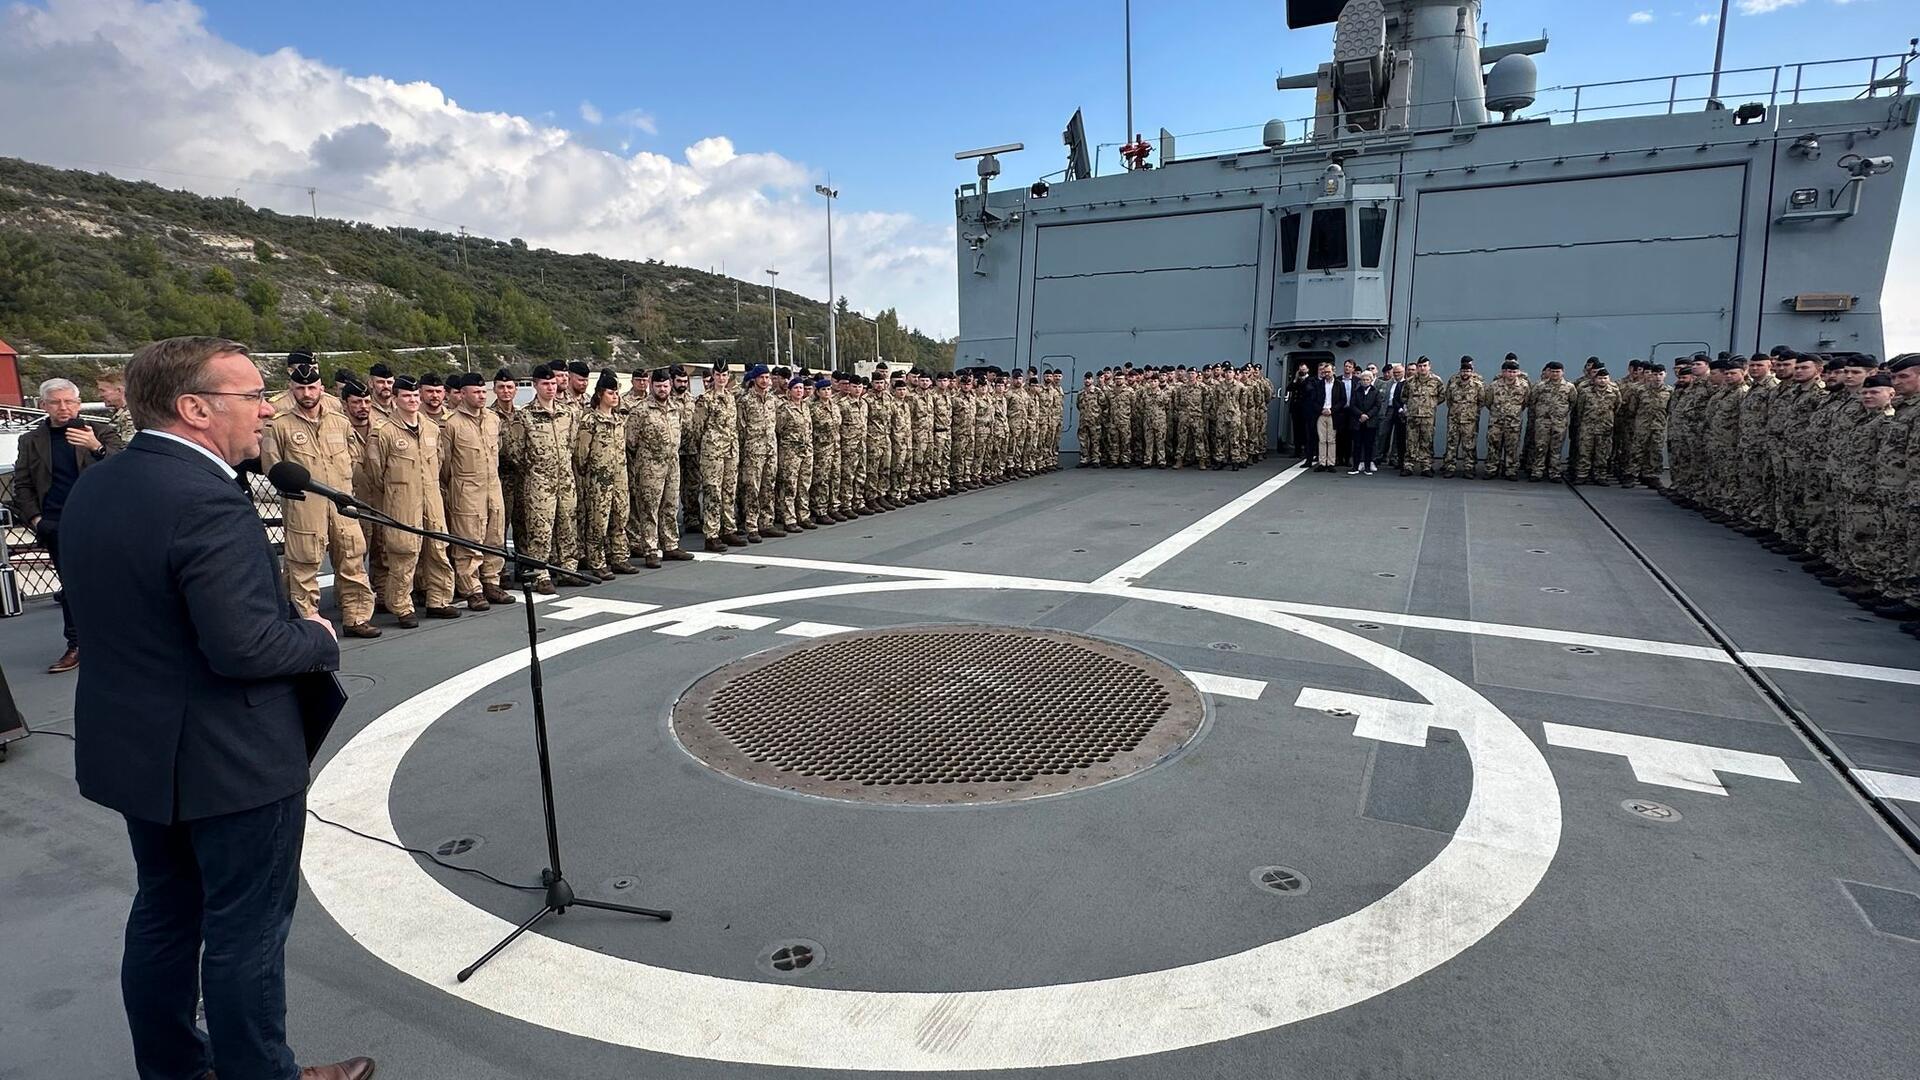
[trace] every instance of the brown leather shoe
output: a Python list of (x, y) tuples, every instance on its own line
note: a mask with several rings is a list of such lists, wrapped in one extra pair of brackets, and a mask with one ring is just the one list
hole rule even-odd
[(638, 573), (638, 569), (629, 562), (625, 561), (609, 563), (609, 570), (615, 575), (629, 575)]
[(663, 565), (660, 556), (650, 554), (644, 557), (644, 566), (648, 569), (658, 569)]
[(693, 554), (681, 548), (673, 548), (663, 553), (663, 558), (674, 561), (692, 561), (694, 558)]
[(380, 629), (374, 626), (369, 621), (356, 624), (351, 624), (343, 627), (343, 632), (350, 637), (371, 639), (380, 637), (382, 633)]
[(301, 1068), (298, 1080), (372, 1080), (375, 1074), (376, 1063), (370, 1058), (362, 1056), (352, 1058), (341, 1062), (327, 1065)]
[(416, 628), (420, 625), (418, 618), (412, 611), (405, 614), (396, 616), (396, 625), (401, 628), (411, 629)]
[(496, 585), (483, 583), (482, 594), (489, 603), (497, 605), (510, 605), (517, 602), (513, 594)]
[[(784, 538), (788, 533), (780, 526), (770, 524), (762, 528), (759, 533), (762, 538)], [(750, 531), (749, 538), (751, 539), (753, 535)]]
[(475, 593), (464, 598), (469, 611), (481, 612), (489, 610), (491, 605), (482, 593)]
[(742, 533), (737, 532), (722, 535), (722, 539), (727, 546), (732, 547), (744, 547), (750, 542), (747, 536)]
[(438, 607), (423, 607), (420, 612), (430, 618), (445, 620), (457, 619), (461, 617), (461, 611), (449, 605)]
[(47, 668), (47, 673), (56, 674), (71, 671), (79, 666), (79, 655), (77, 646), (70, 646), (56, 661)]
[(704, 551), (711, 553), (723, 553), (729, 550), (728, 545), (717, 538), (707, 538), (704, 543)]
[(536, 583), (533, 590), (536, 594), (545, 595), (552, 595), (556, 594), (556, 588), (550, 579), (542, 579)]

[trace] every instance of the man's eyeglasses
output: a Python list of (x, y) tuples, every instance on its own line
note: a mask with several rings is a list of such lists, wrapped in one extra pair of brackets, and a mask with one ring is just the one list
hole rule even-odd
[(229, 396), (244, 399), (256, 404), (263, 402), (268, 393), (264, 387), (258, 390), (246, 392), (239, 392), (204, 390), (198, 390), (186, 392), (197, 396)]

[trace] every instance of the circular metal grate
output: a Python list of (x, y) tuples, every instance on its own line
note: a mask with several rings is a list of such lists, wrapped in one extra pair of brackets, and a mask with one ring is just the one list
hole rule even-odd
[(701, 679), (674, 705), (673, 728), (681, 743), (701, 762), (738, 779), (801, 793), (859, 802), (933, 805), (1002, 802), (1090, 787), (1148, 768), (1191, 740), (1205, 716), (1201, 695), (1189, 680), (1164, 663), (1123, 646), (1063, 631), (953, 624), (860, 631), (803, 642), (739, 660)]

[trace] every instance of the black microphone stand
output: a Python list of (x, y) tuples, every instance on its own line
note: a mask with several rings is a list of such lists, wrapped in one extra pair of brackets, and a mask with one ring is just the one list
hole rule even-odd
[(577, 897), (562, 872), (541, 665), (538, 649), (533, 583), (540, 569), (595, 585), (598, 579), (501, 547), (497, 547), (453, 534), (409, 525), (395, 520), (372, 506), (337, 492), (334, 500), (345, 516), (372, 521), (376, 524), (501, 558), (514, 566), (525, 609), (534, 726), (548, 858), (540, 876), (545, 890), (544, 905), (473, 963), (456, 974), (457, 981), (464, 982), (522, 934), (549, 915), (558, 915), (575, 906), (670, 921), (671, 911), (630, 906)]

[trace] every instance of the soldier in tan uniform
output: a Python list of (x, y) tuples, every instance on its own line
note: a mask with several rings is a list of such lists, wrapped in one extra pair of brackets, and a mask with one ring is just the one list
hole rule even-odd
[(650, 388), (650, 394), (630, 409), (625, 419), (625, 441), (628, 458), (633, 517), (639, 523), (629, 531), (641, 550), (646, 568), (660, 568), (663, 559), (682, 561), (694, 558), (681, 547), (675, 514), (680, 502), (680, 473), (679, 452), (682, 444), (683, 408), (672, 396), (673, 377), (667, 368), (655, 369), (649, 381), (636, 383)]
[(742, 454), (739, 477), (739, 488), (746, 539), (754, 544), (769, 536), (778, 538), (786, 535), (775, 516), (777, 476), (777, 451), (776, 430), (779, 400), (771, 391), (772, 377), (765, 365), (755, 365), (747, 371), (747, 389), (737, 403)]
[(723, 361), (713, 367), (702, 394), (692, 403), (693, 443), (698, 453), (701, 485), (700, 518), (705, 550), (709, 552), (723, 552), (730, 546), (745, 546), (749, 540), (739, 531), (735, 498), (740, 459), (738, 411), (729, 385), (729, 374)]
[(370, 367), (368, 385), (371, 391), (371, 406), (375, 417), (383, 419), (391, 416), (395, 407), (394, 399), (396, 378), (392, 370), (384, 363), (376, 363)]
[[(516, 547), (529, 556), (571, 570), (578, 566), (575, 549), (576, 497), (572, 455), (576, 426), (573, 412), (557, 400), (557, 376), (544, 364), (533, 369), (534, 401), (516, 411), (506, 431), (505, 459), (523, 499), (517, 521), (527, 526), (524, 536), (516, 537)], [(552, 594), (556, 588), (548, 573), (537, 575), (534, 592)], [(578, 585), (570, 576), (562, 581)]]
[[(438, 425), (420, 418), (418, 384), (411, 377), (397, 377), (394, 386), (395, 407), (391, 418), (375, 422), (366, 457), (366, 473), (378, 493), (377, 508), (398, 523), (445, 532), (445, 515), (439, 483), (440, 461)], [(418, 627), (413, 596), (416, 574), (425, 596), (424, 614), (434, 618), (458, 619), (460, 612), (452, 606), (453, 577), (444, 544), (396, 529), (383, 529), (385, 603), (402, 628)]]
[[(330, 500), (314, 496), (282, 500), (285, 529), (284, 561), (290, 599), (298, 615), (316, 614), (320, 598), (318, 576), (323, 560), (330, 555), (335, 567), (335, 584), (345, 634), (362, 638), (380, 637), (381, 631), (370, 625), (375, 600), (365, 567), (366, 541), (357, 524), (344, 517)], [(321, 407), (325, 394), (317, 367), (302, 363), (289, 370), (291, 407), (266, 423), (259, 455), (263, 472), (284, 459), (306, 467), (314, 480), (340, 491), (352, 488), (356, 461), (351, 424), (343, 414)]]
[(630, 549), (627, 531), (629, 500), (625, 417), (619, 410), (617, 377), (611, 369), (602, 372), (589, 397), (575, 437), (573, 462), (581, 483), (578, 495), (583, 532), (581, 538), (582, 566), (605, 582), (616, 575), (637, 573), (626, 557)]
[[(499, 472), (502, 435), (500, 418), (485, 405), (486, 381), (477, 372), (453, 377), (448, 393), (455, 406), (441, 430), (444, 486), (450, 532), (496, 547), (505, 544), (506, 510)], [(485, 611), (493, 604), (513, 604), (515, 598), (502, 586), (503, 558), (453, 546), (449, 552), (457, 594), (465, 599), (470, 610)]]

